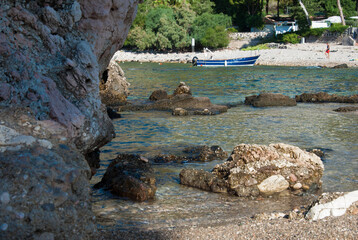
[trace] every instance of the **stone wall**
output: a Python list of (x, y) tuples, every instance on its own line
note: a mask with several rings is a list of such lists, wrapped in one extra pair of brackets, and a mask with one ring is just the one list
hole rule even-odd
[(61, 0), (57, 1), (51, 0), (28, 1), (22, 0), (2, 0), (0, 12), (0, 176), (2, 184), (0, 186), (0, 239), (24, 239), (28, 238), (59, 239), (85, 239), (96, 230), (91, 210), (89, 182), (90, 170), (83, 156), (92, 152), (110, 141), (114, 136), (114, 128), (99, 97), (99, 78), (105, 70), (113, 54), (122, 46), (135, 15), (139, 0)]
[(238, 32), (236, 33), (232, 33), (230, 34), (230, 38), (233, 40), (244, 40), (249, 41), (256, 40), (260, 40), (267, 37), (272, 36), (272, 33), (270, 32)]

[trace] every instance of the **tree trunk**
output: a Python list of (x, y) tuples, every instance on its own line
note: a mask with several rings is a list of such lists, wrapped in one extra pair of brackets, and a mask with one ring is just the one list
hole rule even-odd
[(302, 1), (300, 0), (299, 1), (299, 3), (304, 12), (305, 13), (308, 24), (310, 25), (309, 15), (308, 12), (305, 7)]
[(342, 21), (342, 25), (345, 26), (345, 24), (346, 26), (345, 21), (342, 8), (340, 2), (340, 0), (337, 0), (337, 4), (340, 14), (340, 16)]
[(279, 21), (280, 15), (279, 17), (279, 12), (280, 0), (277, 0), (277, 17)]
[[(268, 15), (269, 9), (269, 0), (266, 0), (266, 15)], [(358, 0), (357, 0), (357, 4), (358, 4)]]

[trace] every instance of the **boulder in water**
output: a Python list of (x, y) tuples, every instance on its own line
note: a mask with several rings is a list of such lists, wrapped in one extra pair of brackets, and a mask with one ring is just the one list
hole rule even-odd
[[(270, 195), (281, 192), (287, 189), (296, 192), (311, 189), (320, 188), (324, 166), (320, 158), (315, 154), (304, 151), (297, 147), (281, 143), (277, 144), (272, 144), (268, 146), (262, 145), (253, 145), (241, 144), (235, 147), (230, 157), (225, 163), (216, 165), (210, 174), (206, 174), (204, 178), (201, 173), (194, 169), (184, 169), (180, 174), (181, 183), (187, 185), (200, 188), (206, 190), (217, 187), (211, 185), (220, 182), (220, 189), (226, 189), (230, 193), (239, 196), (247, 196)], [(185, 179), (189, 176), (192, 179)]]
[(154, 198), (156, 190), (155, 182), (156, 182), (152, 169), (147, 159), (138, 155), (126, 154), (119, 154), (116, 159), (112, 160), (105, 173), (101, 181), (94, 186), (96, 188), (104, 188), (109, 190), (113, 193), (119, 196), (127, 197), (135, 201), (145, 201)]
[(281, 94), (269, 93), (261, 93), (261, 94), (257, 96), (258, 95), (249, 96), (245, 98), (245, 104), (247, 105), (251, 105), (255, 107), (260, 107), (281, 106), (296, 106), (297, 104), (295, 100), (287, 96)]

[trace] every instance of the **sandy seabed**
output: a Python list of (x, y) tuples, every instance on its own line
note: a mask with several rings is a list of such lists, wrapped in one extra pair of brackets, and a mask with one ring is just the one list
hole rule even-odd
[[(261, 56), (256, 63), (257, 65), (280, 66), (311, 66), (332, 67), (343, 64), (346, 64), (350, 67), (358, 67), (358, 46), (346, 46), (335, 44), (330, 44), (331, 53), (328, 59), (325, 54), (326, 44), (320, 43), (305, 43), (303, 44), (293, 44), (283, 45), (287, 49), (274, 48), (274, 49), (254, 51), (244, 51), (237, 49), (226, 49), (215, 51), (213, 53), (213, 59), (227, 59), (241, 57), (251, 56), (259, 54)], [(118, 61), (127, 62), (155, 62), (159, 63), (170, 62), (191, 63), (193, 57), (195, 56), (201, 59), (207, 59), (212, 55), (201, 52), (173, 53), (164, 53), (136, 52), (121, 50), (114, 55), (113, 59)]]

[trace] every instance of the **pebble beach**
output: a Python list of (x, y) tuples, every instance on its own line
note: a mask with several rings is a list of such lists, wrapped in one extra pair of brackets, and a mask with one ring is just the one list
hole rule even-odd
[[(332, 67), (343, 64), (347, 64), (348, 67), (358, 67), (358, 46), (345, 46), (337, 44), (330, 44), (331, 53), (328, 59), (325, 55), (326, 44), (322, 43), (304, 43), (302, 44), (294, 44), (280, 45), (279, 47), (265, 50), (243, 51), (235, 47), (231, 47), (221, 50), (213, 51), (213, 59), (227, 59), (241, 57), (251, 56), (259, 54), (261, 56), (256, 63), (257, 65), (278, 66), (301, 66), (324, 67)], [(191, 63), (193, 57), (195, 56), (201, 59), (206, 59), (211, 57), (210, 53), (199, 52), (173, 53), (136, 52), (121, 50), (114, 55), (113, 59), (117, 61), (128, 62), (150, 62), (165, 63), (169, 62), (176, 63)]]

